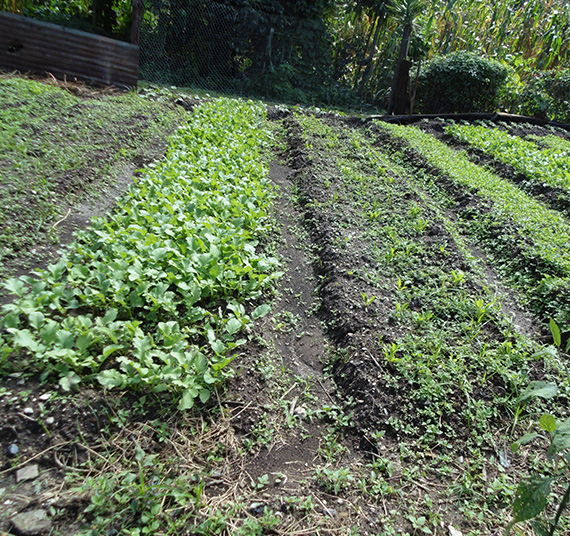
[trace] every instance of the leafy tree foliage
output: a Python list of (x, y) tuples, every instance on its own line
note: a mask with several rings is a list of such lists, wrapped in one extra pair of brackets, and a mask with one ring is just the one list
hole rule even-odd
[(0, 0), (0, 10), (15, 13), (77, 29), (124, 39), (128, 37), (131, 18), (131, 0)]
[(557, 71), (535, 72), (537, 71), (525, 73), (528, 80), (523, 89), (516, 98), (516, 108), (518, 112), (527, 115), (534, 115), (547, 117), (562, 122), (570, 123), (570, 69), (562, 69)]
[[(141, 24), (141, 75), (151, 81), (182, 85), (197, 85), (210, 89), (291, 101), (347, 105), (369, 103), (391, 110), (390, 97), (399, 94), (406, 105), (408, 78), (404, 75), (403, 90), (396, 92), (394, 87), (399, 75), (412, 71), (415, 80), (422, 59), (463, 51), (509, 64), (526, 85), (519, 97), (510, 99), (508, 109), (525, 113), (536, 113), (560, 120), (568, 118), (567, 74), (558, 71), (570, 61), (570, 14), (566, 0), (429, 0), (140, 0), (144, 5), (144, 17)], [(130, 38), (132, 0), (0, 0), (0, 9), (126, 40)], [(514, 83), (511, 87), (513, 95), (522, 87)], [(412, 79), (411, 101), (414, 101), (415, 83)], [(424, 109), (430, 107), (424, 91)], [(477, 107), (477, 99), (468, 98)]]

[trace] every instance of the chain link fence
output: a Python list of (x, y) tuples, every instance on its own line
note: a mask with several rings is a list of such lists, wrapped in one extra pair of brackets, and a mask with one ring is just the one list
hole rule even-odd
[(204, 1), (187, 3), (183, 6), (171, 0), (146, 0), (140, 35), (140, 70), (142, 78), (152, 82), (173, 84), (183, 86), (195, 86), (210, 90), (243, 92), (243, 81), (235, 70), (237, 66), (232, 54), (235, 47), (235, 29), (239, 20), (239, 13), (237, 9), (211, 1)]
[(332, 65), (332, 49), (327, 27), (320, 17), (295, 18), (276, 11), (270, 11), (248, 5), (238, 7), (213, 0), (144, 0), (145, 6), (140, 32), (140, 78), (151, 82), (194, 87), (242, 95), (253, 95), (292, 101), (336, 102), (350, 96), (351, 91), (336, 80)]
[[(266, 0), (76, 0), (0, 0), (0, 4), (17, 14), (137, 44), (140, 48), (139, 74), (141, 79), (162, 84), (200, 88), (210, 91), (299, 103), (350, 105), (362, 100), (365, 82), (372, 79), (372, 54), (367, 51), (371, 42), (371, 25), (344, 34), (339, 28), (352, 28), (356, 15), (349, 9), (344, 13), (334, 11), (336, 5), (333, 0)], [(346, 14), (346, 22), (340, 22)]]

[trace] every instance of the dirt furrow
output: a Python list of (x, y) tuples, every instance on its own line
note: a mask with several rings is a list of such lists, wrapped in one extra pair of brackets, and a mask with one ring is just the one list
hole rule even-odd
[(349, 497), (340, 498), (328, 487), (325, 475), (336, 466), (350, 467), (366, 461), (366, 456), (360, 452), (357, 438), (350, 435), (350, 416), (345, 415), (334, 384), (324, 371), (335, 345), (330, 342), (317, 313), (319, 303), (317, 279), (314, 272), (314, 254), (311, 241), (303, 225), (303, 213), (296, 204), (295, 170), (275, 160), (270, 166), (270, 177), (278, 188), (274, 211), (280, 227), (278, 252), (285, 273), (276, 292), (272, 311), (256, 329), (256, 342), (242, 358), (238, 377), (229, 385), (228, 402), (233, 407), (231, 422), (239, 440), (251, 449), (244, 459), (244, 465), (233, 474), (232, 480), (242, 482), (243, 488), (252, 487), (250, 513), (257, 517), (266, 508), (280, 512), (288, 534), (304, 533), (335, 534), (352, 525), (371, 531), (378, 522), (374, 519), (374, 506), (359, 505)]

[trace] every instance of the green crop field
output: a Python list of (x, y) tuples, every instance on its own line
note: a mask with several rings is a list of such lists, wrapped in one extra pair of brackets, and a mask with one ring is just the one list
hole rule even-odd
[[(435, 121), (403, 126), (304, 109), (229, 98), (196, 98), (191, 112), (173, 107), (176, 96), (165, 90), (145, 94), (76, 96), (64, 88), (8, 76), (1, 80), (0, 188), (10, 196), (0, 220), (4, 298), (0, 316), (0, 411), (7, 424), (1, 435), (0, 497), (11, 507), (0, 513), (0, 530), (19, 531), (20, 519), (34, 509), (51, 534), (111, 535), (176, 534), (229, 535), (431, 535), (566, 534), (570, 529), (567, 515), (570, 442), (568, 344), (570, 325), (570, 222), (568, 212), (552, 199), (568, 190), (568, 132), (528, 126), (524, 137), (493, 126)], [(112, 207), (76, 229), (66, 246), (29, 269), (31, 250), (64, 241), (57, 228), (84, 202), (106, 197), (120, 162), (132, 161), (140, 143), (123, 139), (117, 130), (100, 139), (102, 123), (93, 119), (100, 112), (117, 126), (145, 119), (143, 138), (161, 137), (163, 157), (143, 163)], [(35, 486), (25, 486), (17, 470), (36, 466)], [(14, 233), (11, 211), (27, 224)], [(54, 189), (53, 174), (64, 177)]]

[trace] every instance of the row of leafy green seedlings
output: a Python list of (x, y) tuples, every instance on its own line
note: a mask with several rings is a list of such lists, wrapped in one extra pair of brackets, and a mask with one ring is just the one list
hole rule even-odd
[(482, 150), (496, 159), (512, 166), (516, 170), (534, 180), (564, 190), (570, 190), (570, 154), (568, 150), (564, 150), (540, 147), (535, 143), (510, 134), (501, 130), (480, 125), (461, 124), (455, 123), (445, 127), (445, 132), (451, 135), (460, 141)]
[[(505, 447), (510, 420), (520, 411), (517, 399), (535, 373), (542, 355), (548, 376), (558, 379), (563, 369), (557, 358), (516, 332), (511, 321), (502, 314), (499, 296), (480, 286), (480, 270), (473, 259), (460, 255), (462, 248), (455, 245), (452, 237), (460, 234), (458, 230), (448, 234), (442, 229), (453, 229), (454, 223), (430, 206), (426, 195), (419, 203), (413, 194), (419, 190), (407, 171), (377, 149), (358, 131), (342, 132), (315, 119), (300, 117), (309, 146), (325, 149), (336, 139), (344, 139), (326, 155), (335, 162), (343, 182), (334, 192), (344, 192), (345, 199), (361, 208), (360, 228), (365, 228), (369, 249), (374, 252), (375, 268), (355, 267), (354, 273), (392, 293), (395, 299), (390, 321), (395, 323), (398, 336), (386, 343), (380, 338), (374, 352), (380, 365), (381, 390), (390, 389), (401, 394), (389, 410), (388, 427), (404, 436), (419, 437), (418, 442), (424, 449), (440, 451), (441, 455), (427, 464), (425, 459), (405, 453), (424, 468), (416, 467), (418, 479), (429, 471), (440, 476), (450, 474), (453, 454), (467, 454), (472, 460), (457, 483), (449, 486), (444, 494), (451, 497), (461, 496), (460, 509), (473, 526), (480, 525), (483, 534), (486, 529), (478, 518), (484, 511), (490, 522), (501, 522), (504, 512), (498, 516), (490, 510), (508, 507), (514, 491), (513, 474), (488, 456), (508, 457)], [(327, 211), (342, 210), (339, 200), (332, 199)], [(367, 296), (364, 305), (372, 308), (374, 296)], [(492, 476), (490, 481), (484, 476), (485, 465)], [(442, 226), (438, 234), (433, 235), (434, 225)], [(390, 374), (388, 366), (398, 371), (396, 375)]]
[[(398, 139), (403, 140), (440, 174), (463, 192), (473, 195), (485, 205), (478, 208), (468, 207), (459, 210), (462, 221), (462, 232), (476, 238), (494, 257), (494, 262), (513, 285), (525, 292), (529, 303), (536, 313), (544, 318), (552, 317), (565, 327), (570, 321), (570, 252), (567, 247), (570, 239), (570, 225), (557, 211), (551, 210), (494, 173), (471, 162), (465, 153), (455, 150), (416, 128), (377, 123), (376, 128), (387, 131)], [(455, 202), (447, 192), (446, 185), (442, 188), (437, 179), (427, 177), (425, 185), (452, 210)]]
[(95, 219), (90, 229), (82, 232), (60, 261), (33, 275), (9, 280), (5, 286), (17, 299), (3, 307), (0, 323), (0, 364), (3, 370), (40, 371), (43, 378), (57, 375), (62, 388), (71, 389), (82, 380), (96, 380), (105, 387), (170, 393), (179, 401), (178, 408), (189, 409), (197, 398), (206, 403), (212, 391), (229, 373), (226, 368), (245, 339), (239, 337), (255, 319), (269, 311), (269, 305), (250, 306), (278, 275), (276, 260), (262, 252), (258, 241), (271, 227), (268, 210), (273, 194), (262, 158), (270, 137), (264, 125), (264, 108), (259, 104), (220, 99), (199, 107), (173, 137), (165, 160), (147, 169), (108, 219)]
[[(521, 136), (525, 139), (536, 143), (538, 147), (543, 147), (570, 154), (570, 141), (568, 129), (546, 125), (540, 125), (541, 134), (526, 134), (526, 132)], [(513, 135), (517, 136), (521, 129), (531, 132), (536, 130), (536, 125), (529, 123), (518, 124), (500, 121), (496, 123), (488, 121), (477, 121), (474, 123), (494, 127), (496, 126), (501, 128)]]
[(543, 136), (535, 135), (529, 135), (525, 137), (541, 146), (545, 146), (557, 152), (564, 153), (567, 155), (570, 155), (570, 141), (559, 136), (552, 134)]

